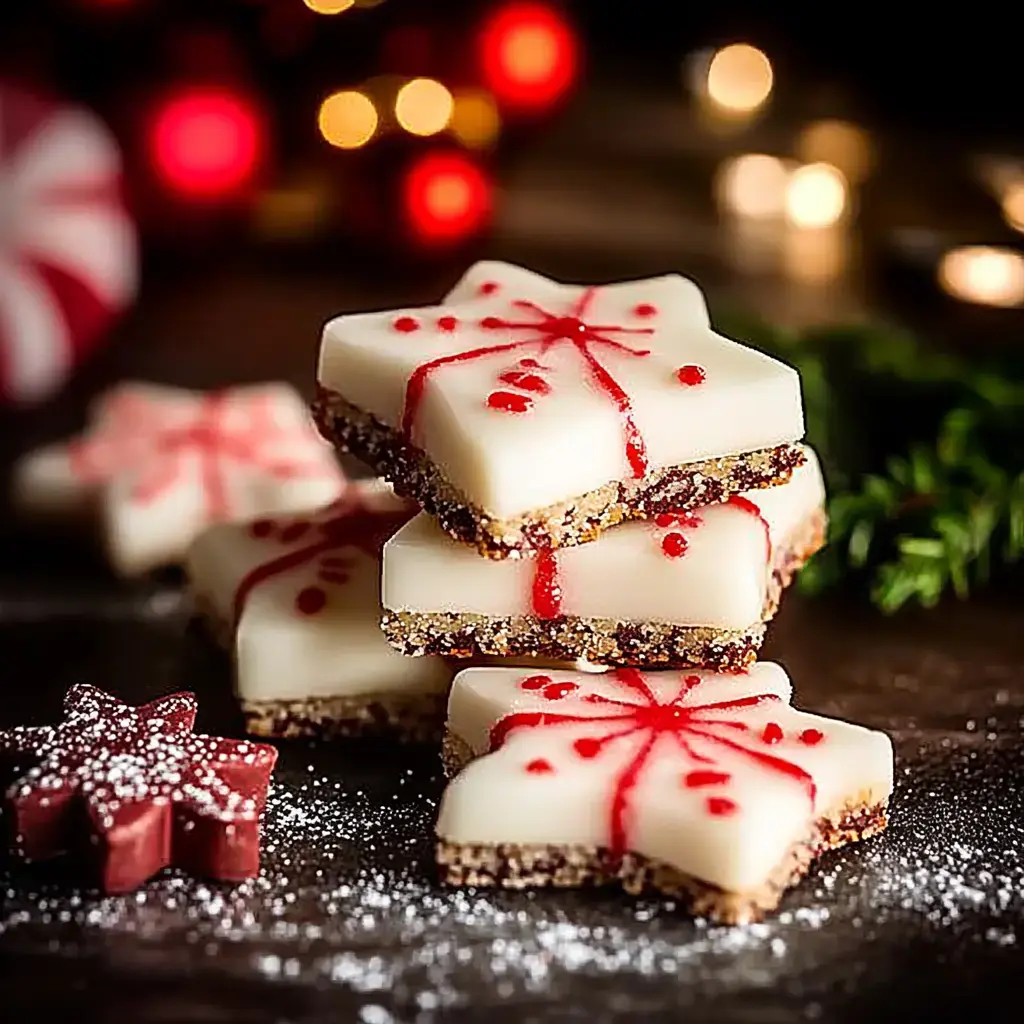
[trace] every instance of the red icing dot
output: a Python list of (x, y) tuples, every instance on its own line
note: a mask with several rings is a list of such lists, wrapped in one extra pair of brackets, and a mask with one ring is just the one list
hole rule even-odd
[(658, 527), (667, 527), (673, 525), (676, 521), (676, 515), (669, 513), (661, 513), (655, 516), (655, 522)]
[(505, 391), (499, 391), (489, 394), (486, 403), (489, 408), (512, 413), (525, 413), (532, 407), (533, 401), (529, 396)]
[(601, 742), (599, 739), (590, 737), (583, 737), (574, 741), (573, 747), (577, 755), (585, 759), (589, 759), (597, 756), (601, 748)]
[(688, 542), (682, 534), (676, 533), (669, 533), (662, 540), (662, 550), (666, 556), (674, 558), (680, 557), (685, 554), (688, 546)]
[(299, 521), (290, 525), (283, 530), (280, 535), (280, 540), (284, 543), (290, 543), (302, 537), (309, 531), (311, 524), (306, 521)]
[(524, 357), (518, 361), (518, 365), (522, 367), (534, 369), (539, 368), (545, 368), (539, 361), (530, 357)]
[(633, 314), (639, 317), (647, 318), (655, 315), (658, 311), (656, 307), (650, 303), (638, 303), (633, 309)]
[(687, 692), (700, 684), (700, 676), (693, 674), (683, 677), (683, 693)]
[(505, 321), (495, 316), (487, 316), (480, 320), (479, 326), (483, 329), (490, 330), (499, 329), (505, 325)]
[(709, 814), (713, 816), (729, 816), (738, 810), (738, 805), (732, 800), (726, 797), (713, 796), (708, 798), (706, 802), (706, 807)]
[(701, 788), (709, 786), (726, 784), (730, 781), (731, 777), (728, 773), (711, 770), (696, 770), (690, 772), (684, 776), (684, 782), (687, 788)]
[(410, 316), (403, 316), (395, 319), (392, 324), (393, 329), (401, 333), (409, 333), (414, 332), (419, 329), (419, 324), (417, 320)]
[(485, 281), (478, 287), (479, 294), (485, 296), (492, 295), (498, 292), (500, 285), (494, 281)]
[(273, 521), (268, 519), (260, 519), (251, 523), (249, 530), (251, 536), (262, 539), (268, 537), (273, 531), (275, 525)]
[(438, 330), (439, 329), (446, 332), (451, 332), (456, 329), (458, 322), (457, 318), (455, 316), (447, 315), (438, 318), (437, 323)]
[(520, 682), (520, 688), (529, 691), (541, 689), (552, 682), (552, 678), (547, 675), (539, 674), (530, 676)]
[(548, 700), (557, 700), (564, 697), (578, 689), (577, 684), (570, 682), (563, 682), (559, 683), (551, 683), (543, 688), (542, 696)]
[(300, 591), (295, 600), (296, 609), (303, 615), (315, 615), (325, 607), (327, 600), (327, 595), (321, 587), (311, 586)]
[(498, 379), (503, 383), (528, 391), (540, 394), (549, 394), (552, 388), (545, 379), (536, 374), (514, 369), (501, 373)]
[(676, 373), (677, 378), (683, 385), (690, 386), (696, 386), (702, 384), (706, 378), (706, 373), (703, 368), (695, 364), (686, 364), (678, 369)]
[(800, 733), (799, 740), (806, 745), (812, 746), (819, 743), (824, 739), (824, 735), (820, 730), (813, 729), (807, 729)]
[(542, 758), (538, 758), (531, 761), (525, 766), (528, 773), (543, 774), (553, 773), (554, 769), (550, 762)]
[(780, 742), (784, 736), (783, 731), (777, 723), (771, 722), (765, 726), (762, 735), (762, 739), (765, 744), (774, 744)]

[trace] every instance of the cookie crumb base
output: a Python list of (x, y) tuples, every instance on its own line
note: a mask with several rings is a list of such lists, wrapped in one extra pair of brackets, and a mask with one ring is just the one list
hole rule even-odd
[(686, 627), (663, 623), (640, 623), (621, 620), (561, 616), (548, 621), (526, 616), (496, 617), (467, 613), (386, 612), (381, 624), (389, 643), (404, 654), (412, 656), (431, 654), (455, 658), (468, 658), (482, 655), (517, 658), (533, 655), (557, 661), (584, 659), (599, 664), (674, 667), (701, 667), (723, 671), (741, 671), (754, 661), (764, 638), (765, 624), (761, 621), (744, 630), (724, 630), (708, 627)]
[(371, 414), (352, 405), (339, 394), (319, 386), (312, 412), (325, 439), (369, 465), (375, 473), (390, 481), (396, 492), (417, 502), (456, 540), (475, 546), (482, 556), (500, 559), (591, 542), (606, 529), (628, 519), (646, 518), (661, 512), (677, 512), (724, 500), (734, 493), (786, 483), (806, 458), (796, 443), (670, 467), (651, 472), (642, 479), (609, 483), (572, 499), (508, 519), (496, 519), (467, 501), (423, 452)]
[(241, 701), (247, 733), (264, 737), (333, 739), (360, 736), (389, 736), (412, 742), (436, 742), (441, 735), (447, 701), (447, 693), (423, 694), (396, 694), (385, 693), (353, 696), (337, 696), (290, 701)]
[(543, 887), (578, 888), (617, 884), (631, 894), (655, 893), (678, 900), (683, 908), (694, 915), (724, 924), (741, 924), (759, 920), (777, 907), (785, 891), (802, 879), (819, 853), (880, 833), (887, 825), (887, 808), (885, 802), (848, 807), (819, 819), (807, 840), (793, 845), (771, 875), (759, 888), (745, 892), (730, 892), (686, 874), (669, 865), (630, 851), (618, 857), (605, 848), (579, 845), (454, 843), (440, 837), (435, 851), (442, 882), (454, 886), (495, 887), (518, 889)]

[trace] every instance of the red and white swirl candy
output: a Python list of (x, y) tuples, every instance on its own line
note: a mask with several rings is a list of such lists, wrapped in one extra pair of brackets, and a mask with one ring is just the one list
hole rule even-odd
[(0, 398), (9, 402), (32, 402), (43, 398), (57, 389), (135, 295), (138, 269), (135, 229), (120, 197), (121, 159), (115, 140), (97, 117), (83, 109), (47, 101), (0, 82)]

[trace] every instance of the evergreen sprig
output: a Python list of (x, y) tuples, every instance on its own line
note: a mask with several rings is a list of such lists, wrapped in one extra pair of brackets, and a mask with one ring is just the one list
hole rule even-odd
[(806, 566), (799, 580), (804, 591), (819, 592), (842, 583), (862, 586), (881, 610), (891, 613), (911, 601), (930, 607), (949, 591), (961, 598), (1024, 557), (1024, 360), (1016, 351), (978, 360), (932, 349), (904, 331), (877, 325), (816, 329), (796, 334), (749, 321), (720, 326), (723, 330), (783, 359), (801, 371), (809, 440), (822, 459), (829, 490), (830, 544)]

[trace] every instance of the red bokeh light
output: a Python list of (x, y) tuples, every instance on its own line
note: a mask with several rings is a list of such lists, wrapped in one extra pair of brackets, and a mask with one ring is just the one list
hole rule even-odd
[(156, 172), (167, 188), (193, 198), (208, 199), (222, 198), (243, 189), (252, 181), (262, 156), (263, 146), (263, 124), (259, 111), (250, 100), (233, 92), (216, 90), (196, 90), (179, 94), (165, 101), (156, 112), (151, 129), (151, 156)]
[(488, 221), (492, 206), (492, 185), (484, 171), (468, 157), (457, 153), (429, 153), (419, 158), (406, 173), (403, 190), (403, 206), (409, 226), (419, 241), (431, 244), (454, 243), (470, 237), (480, 231)]
[(554, 8), (539, 2), (512, 2), (499, 7), (483, 24), (479, 42), (482, 70), (487, 85), (501, 103), (509, 108), (525, 111), (536, 111), (550, 105), (569, 89), (577, 74), (579, 57), (577, 38), (569, 24)]

